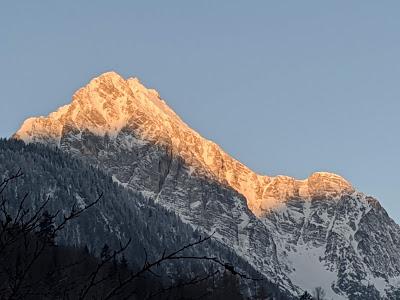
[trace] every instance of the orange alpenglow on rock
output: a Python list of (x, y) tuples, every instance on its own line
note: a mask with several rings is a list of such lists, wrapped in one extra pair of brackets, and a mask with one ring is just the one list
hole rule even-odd
[(324, 196), (334, 197), (346, 193), (352, 193), (354, 190), (350, 183), (338, 175), (324, 172), (313, 173), (310, 177), (304, 180), (299, 180), (286, 176), (269, 177), (257, 174), (225, 152), (213, 142), (202, 137), (181, 120), (159, 95), (157, 91), (147, 88), (136, 78), (130, 78), (126, 80), (114, 72), (107, 72), (92, 80), (84, 87), (78, 90), (73, 96), (71, 103), (60, 108), (46, 117), (28, 118), (13, 137), (28, 142), (45, 142), (59, 147), (64, 130), (74, 130), (81, 134), (88, 132), (101, 136), (108, 135), (111, 139), (123, 130), (130, 130), (135, 132), (135, 136), (144, 141), (162, 144), (170, 148), (174, 154), (180, 156), (192, 170), (192, 175), (204, 176), (229, 186), (246, 197), (249, 209), (259, 216), (289, 199), (299, 198), (308, 199)]

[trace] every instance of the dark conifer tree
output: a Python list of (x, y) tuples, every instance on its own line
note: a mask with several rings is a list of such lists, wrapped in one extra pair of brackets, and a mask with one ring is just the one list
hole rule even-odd
[(45, 211), (44, 211), (41, 219), (39, 225), (39, 236), (47, 243), (51, 245), (55, 245), (55, 241), (54, 231), (55, 227), (53, 218), (47, 210)]
[(103, 245), (103, 247), (100, 254), (100, 257), (102, 261), (106, 261), (111, 257), (110, 250), (110, 249), (107, 243)]
[(121, 259), (120, 262), (121, 268), (126, 269), (128, 269), (128, 262), (124, 254), (123, 254)]
[(300, 298), (300, 300), (313, 300), (313, 298), (310, 293), (309, 293), (306, 291), (305, 291)]

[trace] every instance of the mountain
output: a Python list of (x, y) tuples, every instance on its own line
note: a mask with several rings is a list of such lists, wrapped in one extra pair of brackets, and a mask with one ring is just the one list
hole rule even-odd
[(400, 287), (400, 228), (387, 214), (377, 200), (354, 189), (351, 184), (339, 175), (319, 171), (303, 181), (284, 176), (271, 177), (257, 174), (227, 154), (216, 144), (202, 137), (181, 120), (167, 105), (155, 90), (147, 89), (135, 78), (124, 79), (114, 72), (108, 72), (92, 80), (73, 95), (72, 102), (46, 117), (28, 118), (13, 137), (29, 143), (36, 142), (59, 148), (105, 171), (116, 182), (127, 189), (135, 191), (178, 214), (182, 221), (207, 233), (215, 232), (215, 237), (222, 243), (227, 246), (273, 282), (294, 295), (298, 295), (317, 286), (322, 286), (330, 297), (337, 299), (395, 299)]

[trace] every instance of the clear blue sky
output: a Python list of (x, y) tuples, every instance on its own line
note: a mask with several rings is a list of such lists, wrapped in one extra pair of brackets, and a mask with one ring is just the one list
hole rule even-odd
[(400, 223), (400, 136), (400, 17), (400, 2), (396, 1), (359, 1), (140, 1), (3, 1), (0, 5), (0, 120), (0, 136), (10, 136), (27, 116), (47, 114), (63, 104), (70, 102), (72, 93), (94, 76), (112, 69), (125, 76), (138, 76), (147, 86), (156, 88), (176, 112), (197, 131), (221, 145), (226, 151), (258, 172), (271, 175), (284, 174), (302, 178), (317, 170), (337, 172), (348, 179), (360, 190), (377, 197), (396, 221)]

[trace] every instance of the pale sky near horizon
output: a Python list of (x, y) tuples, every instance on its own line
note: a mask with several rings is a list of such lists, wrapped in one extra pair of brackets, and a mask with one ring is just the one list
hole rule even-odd
[(72, 94), (92, 78), (106, 71), (114, 70), (125, 77), (137, 76), (147, 86), (157, 89), (170, 106), (192, 127), (204, 136), (218, 143), (229, 153), (259, 173), (271, 175), (283, 174), (303, 178), (315, 171), (331, 171), (344, 176), (359, 190), (377, 197), (393, 218), (400, 224), (399, 186), (400, 152), (399, 128), (400, 96), (400, 1), (359, 1), (70, 1), (3, 1), (0, 5), (0, 120), (0, 136), (9, 137), (28, 116), (45, 115), (70, 102)]

